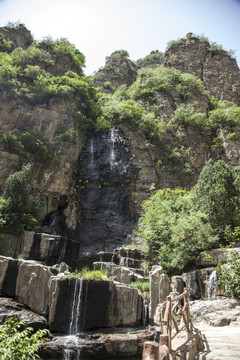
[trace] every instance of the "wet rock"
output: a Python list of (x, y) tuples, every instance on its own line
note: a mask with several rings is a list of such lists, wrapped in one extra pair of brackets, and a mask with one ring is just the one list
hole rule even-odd
[(133, 214), (129, 207), (129, 186), (128, 182), (129, 170), (128, 168), (130, 156), (129, 150), (125, 143), (122, 131), (115, 127), (108, 132), (100, 132), (93, 136), (87, 139), (86, 146), (83, 152), (79, 155), (77, 176), (78, 188), (77, 195), (81, 210), (81, 220), (76, 235), (81, 245), (81, 252), (94, 252), (105, 251), (109, 252), (117, 246), (125, 241), (129, 233), (131, 233), (133, 224)]
[(2, 296), (11, 297), (15, 297), (15, 295), (16, 283), (18, 274), (19, 266), (19, 261), (12, 258), (1, 256), (0, 257), (0, 295)]
[(6, 323), (9, 318), (12, 317), (14, 322), (18, 322), (22, 320), (26, 320), (26, 326), (34, 327), (32, 328), (35, 330), (48, 328), (47, 319), (33, 312), (26, 309), (23, 304), (18, 303), (8, 298), (0, 298), (0, 324)]
[[(108, 281), (96, 281), (71, 278), (60, 274), (59, 276), (52, 277), (50, 281), (50, 293), (49, 324), (51, 331), (62, 333), (75, 333), (89, 329), (109, 326), (109, 323), (112, 319), (112, 315), (109, 311), (110, 306), (109, 302), (115, 300), (113, 289), (113, 283)], [(71, 322), (75, 322), (74, 317), (78, 318), (76, 321), (76, 327), (71, 329)]]
[(64, 337), (56, 337), (49, 342), (41, 346), (40, 354), (41, 358), (48, 359), (61, 359), (67, 355), (72, 359), (88, 359), (97, 360), (101, 359), (118, 360), (125, 359), (140, 360), (142, 356), (143, 344), (146, 341), (153, 340), (154, 332), (148, 329), (143, 330), (141, 329), (113, 329), (102, 329), (102, 331), (87, 332), (78, 336)]
[(190, 300), (200, 299), (214, 299), (220, 296), (226, 296), (226, 292), (225, 288), (218, 283), (216, 268), (212, 267), (210, 268), (206, 268), (193, 271), (188, 273), (183, 273), (182, 277), (188, 289)]
[(198, 276), (198, 275), (197, 271), (191, 271), (193, 272), (185, 273), (182, 276), (182, 277), (188, 289), (189, 296), (191, 300), (195, 299), (200, 298), (203, 296), (202, 291), (200, 280)]
[(48, 286), (49, 280), (52, 275), (49, 267), (43, 265), (33, 261), (28, 261), (20, 260), (19, 272), (18, 273), (16, 285), (16, 299), (23, 304), (27, 306), (32, 310), (40, 314), (44, 315), (48, 313), (48, 306), (49, 288)]
[[(74, 294), (75, 282), (76, 279), (69, 278), (62, 274), (58, 276), (54, 276), (50, 278), (49, 287), (49, 326), (51, 331), (54, 332), (65, 333), (69, 333), (70, 329), (71, 316), (72, 312), (72, 306)], [(79, 307), (77, 311), (82, 311)]]
[[(134, 326), (139, 325), (142, 321), (142, 315), (143, 301), (137, 290), (129, 286), (111, 281), (100, 281), (77, 279), (60, 274), (56, 276), (51, 277), (50, 281), (49, 300), (50, 304), (49, 311), (49, 322), (50, 330), (54, 332), (67, 333), (71, 333), (70, 328), (74, 317), (78, 318), (78, 325), (74, 333), (95, 328), (117, 326)], [(76, 287), (78, 282), (82, 283)]]

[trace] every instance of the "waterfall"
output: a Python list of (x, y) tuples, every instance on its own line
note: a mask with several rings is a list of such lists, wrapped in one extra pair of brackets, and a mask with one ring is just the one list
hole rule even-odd
[(208, 281), (207, 288), (208, 300), (213, 299), (217, 298), (216, 297), (218, 285), (217, 278), (217, 273), (215, 269), (210, 275)]
[(74, 293), (73, 297), (73, 301), (72, 305), (70, 322), (69, 333), (70, 335), (74, 335), (78, 333), (79, 332), (79, 328), (81, 324), (81, 318), (80, 320), (81, 310), (82, 291), (83, 285), (83, 280), (81, 279), (76, 279), (75, 282)]
[(119, 153), (119, 148), (118, 150), (119, 145), (123, 145), (124, 144), (124, 140), (122, 134), (118, 128), (114, 127), (113, 127), (110, 132), (109, 139), (110, 146), (109, 155), (109, 160), (110, 166), (112, 173), (117, 168), (120, 174), (126, 173), (127, 169), (127, 168), (123, 161), (121, 157), (121, 153)]
[(76, 336), (72, 335), (71, 335), (67, 337), (65, 344), (65, 348), (63, 351), (63, 360), (72, 360), (70, 359), (78, 360), (80, 359), (81, 349), (79, 349), (77, 348), (78, 344), (78, 339)]
[[(75, 282), (72, 305), (70, 318), (69, 333), (70, 335), (66, 337), (65, 346), (63, 353), (63, 360), (69, 360), (73, 359), (78, 360), (80, 359), (80, 354), (81, 350), (77, 348), (79, 339), (78, 339), (77, 335), (80, 331), (83, 326), (81, 315), (82, 307), (83, 285), (83, 279), (77, 278)], [(86, 298), (85, 301), (86, 303)]]
[(76, 235), (76, 239), (81, 245), (81, 252), (89, 252), (89, 247), (96, 252), (104, 250), (111, 250), (115, 245), (123, 242), (132, 230), (132, 225), (133, 217), (128, 205), (129, 199), (129, 188), (130, 178), (129, 167), (130, 153), (120, 129), (114, 127), (107, 131), (99, 132), (92, 136), (86, 139), (86, 146), (79, 155), (76, 175), (77, 187), (77, 195), (81, 212), (81, 219), (77, 228)]
[(91, 138), (90, 141), (90, 159), (89, 164), (90, 168), (90, 172), (93, 172), (94, 168), (94, 138)]
[(116, 157), (115, 142), (117, 141), (118, 137), (117, 129), (116, 128), (112, 128), (110, 134), (110, 155), (109, 153), (110, 165), (112, 171), (116, 164), (117, 166)]
[(143, 326), (146, 327), (148, 323), (149, 319), (149, 307), (147, 303), (146, 303), (144, 299), (143, 304)]

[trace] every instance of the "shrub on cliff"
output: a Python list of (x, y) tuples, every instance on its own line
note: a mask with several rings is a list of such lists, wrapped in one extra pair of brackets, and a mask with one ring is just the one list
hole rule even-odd
[(37, 215), (39, 204), (38, 199), (31, 196), (31, 192), (32, 188), (31, 181), (32, 175), (31, 170), (31, 163), (22, 167), (22, 170), (15, 173), (9, 176), (7, 180), (5, 185), (4, 192), (1, 198), (2, 204), (2, 217), (4, 221), (3, 229), (8, 232), (16, 234), (20, 234), (26, 226), (32, 228), (36, 224), (36, 220), (35, 216)]
[(207, 215), (207, 219), (213, 228), (219, 235), (223, 235), (225, 228), (229, 225), (233, 228), (238, 225), (240, 221), (239, 206), (239, 191), (236, 185), (237, 176), (232, 167), (221, 160), (214, 162), (211, 158), (205, 165), (201, 172), (196, 185), (194, 189), (196, 206)]
[(151, 197), (143, 203), (144, 214), (141, 218), (139, 233), (140, 238), (144, 241), (150, 258), (158, 257), (161, 264), (168, 273), (181, 273), (201, 249), (205, 249), (212, 245), (212, 230), (210, 225), (206, 223), (206, 215), (199, 210), (195, 210), (193, 197), (191, 193), (185, 190), (177, 189), (164, 189), (155, 191)]

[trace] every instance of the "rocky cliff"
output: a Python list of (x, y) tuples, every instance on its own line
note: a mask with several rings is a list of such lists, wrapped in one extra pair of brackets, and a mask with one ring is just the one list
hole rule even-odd
[[(213, 51), (209, 43), (192, 36), (172, 44), (164, 55), (156, 51), (144, 59), (134, 63), (125, 51), (116, 51), (107, 59), (106, 64), (93, 78), (92, 83), (82, 73), (83, 55), (68, 43), (45, 41), (34, 45), (30, 32), (20, 25), (17, 29), (0, 28), (1, 58), (8, 64), (1, 73), (0, 84), (0, 130), (1, 136), (0, 153), (0, 186), (2, 192), (8, 176), (21, 169), (22, 165), (31, 162), (33, 170), (33, 181), (32, 194), (40, 200), (37, 231), (64, 236), (80, 243), (80, 251), (96, 251), (112, 249), (118, 245), (129, 242), (135, 224), (141, 211), (141, 202), (149, 196), (152, 183), (158, 188), (180, 186), (189, 188), (194, 184), (203, 165), (208, 158), (222, 158), (235, 165), (239, 165), (239, 142), (237, 137), (228, 137), (237, 127), (217, 125), (214, 129), (207, 126), (209, 115), (214, 108), (214, 101), (229, 100), (239, 105), (240, 72), (235, 60), (222, 50)], [(182, 115), (185, 111), (192, 122), (188, 122)], [(94, 87), (107, 94), (99, 95)], [(118, 95), (112, 94), (116, 90)]]

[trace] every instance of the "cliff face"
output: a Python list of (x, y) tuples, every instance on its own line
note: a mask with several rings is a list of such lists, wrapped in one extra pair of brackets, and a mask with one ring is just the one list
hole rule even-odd
[(172, 44), (166, 52), (164, 59), (164, 65), (168, 67), (173, 67), (183, 72), (191, 73), (203, 81), (204, 85), (209, 92), (219, 100), (227, 100), (235, 102), (239, 107), (240, 103), (240, 75), (236, 60), (232, 58), (224, 51), (220, 48), (210, 45), (209, 42), (204, 39), (193, 37), (191, 35), (186, 38)]
[[(178, 107), (203, 114), (206, 119), (211, 110), (211, 106), (208, 94), (198, 85), (188, 85), (180, 79), (180, 73), (187, 72), (202, 80), (207, 90), (218, 99), (234, 100), (239, 106), (240, 73), (235, 61), (222, 50), (215, 54), (210, 49), (210, 45), (194, 37), (179, 42), (171, 46), (164, 55), (164, 71), (175, 68), (179, 70), (177, 77), (173, 73), (171, 83), (163, 92), (161, 86), (153, 88), (150, 100), (146, 101), (146, 94), (141, 98), (134, 89), (135, 84), (139, 84), (142, 89), (148, 81), (143, 73), (137, 73), (137, 65), (130, 61), (124, 51), (115, 52), (107, 61), (107, 65), (94, 76), (93, 85), (110, 94), (121, 85), (126, 85), (135, 96), (134, 101), (143, 104), (143, 111), (150, 109), (157, 119), (163, 119), (163, 128), (168, 127), (160, 141), (153, 136), (151, 142), (146, 132), (123, 121), (107, 129), (86, 131), (79, 124), (79, 117), (92, 122), (91, 114), (94, 104), (90, 109), (91, 94), (94, 89), (87, 85), (87, 92), (69, 93), (69, 77), (72, 85), (77, 73), (81, 73), (69, 54), (59, 55), (53, 52), (48, 44), (44, 43), (37, 45), (46, 58), (36, 59), (31, 64), (58, 78), (59, 93), (37, 101), (24, 97), (22, 91), (9, 98), (2, 89), (0, 101), (0, 134), (13, 134), (23, 143), (27, 133), (45, 145), (49, 156), (43, 156), (37, 151), (32, 151), (28, 147), (14, 148), (2, 140), (0, 147), (0, 186), (2, 191), (9, 175), (20, 169), (22, 165), (31, 162), (34, 174), (33, 185), (33, 194), (39, 198), (41, 204), (38, 217), (39, 231), (63, 235), (80, 242), (82, 251), (94, 251), (107, 250), (127, 242), (141, 210), (141, 202), (148, 197), (153, 182), (157, 188), (182, 186), (188, 188), (194, 184), (201, 169), (207, 159), (211, 157), (222, 158), (235, 165), (239, 165), (239, 141), (228, 137), (229, 130), (221, 126), (216, 133), (221, 136), (221, 152), (213, 152), (212, 141), (213, 135), (195, 124), (187, 125), (176, 120)], [(13, 43), (11, 51), (18, 46), (28, 49), (31, 37), (27, 29), (21, 27), (19, 31), (15, 30), (1, 29), (0, 34)], [(147, 65), (157, 70), (157, 65), (162, 63), (162, 56), (154, 52), (154, 59), (140, 62), (143, 69)], [(90, 99), (86, 102), (87, 94)]]

